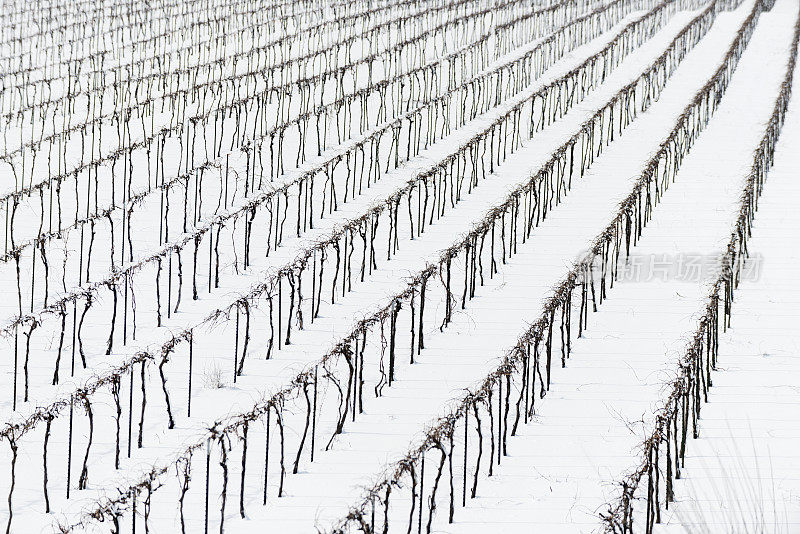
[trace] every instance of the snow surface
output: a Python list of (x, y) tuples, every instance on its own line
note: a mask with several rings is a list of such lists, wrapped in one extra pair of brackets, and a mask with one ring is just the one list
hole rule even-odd
[[(631, 2), (637, 7), (598, 37), (565, 54), (532, 83), (406, 161), (297, 237), (290, 226), (286, 240), (268, 255), (256, 254), (249, 269), (239, 268), (235, 229), (221, 238), (221, 286), (208, 292), (207, 246), (200, 257), (199, 300), (183, 297), (181, 308), (156, 327), (152, 264), (137, 275), (138, 336), (104, 354), (110, 300), (100, 298), (82, 331), (88, 366), (68, 371), (75, 341), (66, 339), (59, 384), (51, 385), (60, 319), (48, 317), (31, 346), (30, 402), (12, 398), (15, 340), (6, 336), (0, 364), (0, 427), (17, 422), (143, 350), (154, 351), (179, 330), (196, 325), (191, 417), (187, 412), (189, 366), (184, 347), (174, 355), (166, 371), (176, 426), (167, 430), (161, 383), (152, 375), (141, 449), (124, 438), (120, 469), (114, 469), (114, 403), (108, 390), (93, 395), (95, 424), (87, 490), (75, 489), (89, 429), (80, 407), (70, 437), (64, 413), (53, 423), (48, 466), (50, 514), (43, 513), (41, 426), (19, 442), (10, 532), (50, 532), (81, 517), (97, 500), (137, 483), (152, 466), (168, 465), (186, 446), (203, 440), (213, 422), (238, 414), (290, 383), (298, 373), (321, 358), (363, 318), (385, 306), (423, 269), (547, 162), (551, 155), (621, 88), (639, 77), (699, 11), (678, 10), (652, 38), (643, 42), (582, 101), (508, 155), (480, 185), (412, 241), (405, 232), (398, 252), (332, 304), (325, 294), (320, 316), (293, 333), (292, 342), (265, 360), (269, 313), (263, 304), (253, 312), (254, 333), (245, 373), (234, 381), (230, 357), (235, 318), (202, 324), (215, 309), (232, 303), (332, 232), (378, 205), (419, 173), (432, 168), (518, 103), (559, 78), (613, 40), (627, 23), (641, 19), (655, 2)], [(741, 191), (786, 70), (786, 58), (800, 7), (795, 0), (779, 0), (760, 20), (717, 111), (689, 153), (634, 250), (627, 268), (645, 265), (639, 279), (618, 281), (580, 339), (574, 339), (567, 366), (555, 369), (549, 394), (538, 402), (534, 419), (508, 439), (508, 449), (488, 477), (483, 466), (476, 497), (457, 507), (454, 523), (448, 524), (442, 495), (432, 532), (594, 532), (603, 529), (598, 515), (618, 493), (618, 482), (640, 462), (640, 444), (652, 428), (652, 412), (660, 404), (704, 307), (713, 268), (687, 280), (655, 270), (694, 257), (714, 266), (731, 232)], [(543, 302), (609, 221), (689, 102), (715, 70), (756, 0), (744, 0), (734, 12), (720, 12), (708, 33), (681, 62), (658, 99), (610, 144), (528, 239), (441, 332), (444, 297), (434, 293), (426, 303), (425, 349), (409, 365), (407, 341), (400, 342), (397, 381), (377, 398), (369, 390), (365, 410), (324, 450), (338, 415), (334, 390), (319, 391), (315, 457), (308, 463), (308, 448), (296, 474), (290, 472), (303, 426), (303, 400), (289, 407), (285, 426), (288, 473), (279, 499), (277, 475), (270, 473), (267, 507), (262, 505), (265, 427), (254, 423), (250, 431), (244, 520), (239, 515), (240, 452), (231, 455), (225, 528), (226, 532), (311, 532), (330, 529), (419, 440), (427, 428), (488, 374), (541, 312)], [(800, 412), (798, 318), (797, 212), (800, 129), (800, 91), (795, 91), (757, 215), (749, 251), (760, 275), (737, 288), (732, 328), (720, 336), (720, 366), (700, 420), (700, 438), (691, 442), (674, 503), (656, 532), (689, 532), (693, 525), (707, 525), (699, 532), (792, 532), (800, 527)], [(223, 188), (210, 173), (208, 200), (194, 229), (352, 148), (355, 143), (386, 125), (377, 125), (294, 166), (294, 138), (286, 139), (287, 173), (245, 198), (240, 177), (234, 199), (220, 211), (214, 207)], [(174, 466), (164, 486), (154, 491), (148, 517), (134, 523), (153, 532), (179, 532)], [(136, 213), (134, 261), (159, 250), (160, 196), (152, 191)], [(100, 227), (94, 245), (97, 257), (83, 279), (70, 264), (71, 282), (51, 281), (55, 298), (105, 277), (111, 265), (109, 228)], [(0, 265), (1, 327), (18, 315), (16, 266), (9, 260)], [(25, 200), (14, 224), (18, 243), (38, 234), (39, 198)], [(76, 232), (48, 245), (53, 265), (72, 261), (88, 242)], [(204, 531), (204, 496), (198, 483), (186, 496), (186, 532)], [(220, 469), (212, 458), (210, 529), (219, 529)], [(543, 34), (488, 62), (483, 73), (521, 56), (547, 38)], [(11, 451), (0, 446), (0, 495), (9, 495)], [(435, 45), (402, 63), (406, 70), (436, 61), (442, 55)], [(426, 1), (411, 9), (387, 9), (371, 26), (390, 18), (443, 3)], [(166, 146), (167, 180), (179, 174), (177, 147)], [(393, 531), (405, 531), (408, 507), (393, 509)], [(35, 312), (43, 307), (41, 284), (22, 304)], [(193, 479), (205, 479), (204, 450), (195, 453)], [(230, 166), (242, 175), (246, 164), (242, 151), (230, 151)], [(140, 393), (123, 382), (122, 393), (138, 411)], [(17, 149), (20, 132), (11, 130), (1, 152)], [(73, 446), (70, 496), (67, 500), (67, 448)], [(487, 2), (475, 2), (449, 17), (489, 7)], [(175, 217), (168, 242), (184, 238)], [(332, 29), (313, 49), (342, 38)], [(3, 174), (2, 191), (15, 191), (12, 175)], [(109, 205), (111, 191), (101, 186), (99, 206)], [(378, 373), (376, 362), (367, 362), (364, 372), (372, 380)], [(116, 146), (116, 127), (108, 127), (106, 144)], [(109, 531), (110, 523), (87, 525), (85, 531)], [(266, 241), (263, 221), (254, 231), (256, 242)], [(381, 42), (386, 49), (399, 38), (383, 32)], [(370, 336), (367, 351), (381, 352), (380, 341)], [(600, 3), (582, 2), (573, 19)], [(463, 66), (457, 72), (466, 80), (478, 74)], [(138, 173), (136, 183), (145, 190), (150, 178)], [(155, 123), (170, 124), (173, 115), (163, 112)], [(0, 526), (8, 521), (8, 508), (0, 505)], [(123, 64), (131, 59), (122, 49), (113, 60)], [(72, 146), (70, 165), (79, 161), (80, 149)], [(104, 167), (100, 183), (117, 179)], [(22, 278), (29, 281), (33, 275), (23, 261)], [(53, 98), (63, 94), (63, 86), (55, 84)], [(269, 454), (279, 454), (274, 435)], [(57, 123), (35, 126), (49, 132)], [(456, 465), (455, 481), (465, 473)], [(77, 209), (68, 199), (65, 212)]]

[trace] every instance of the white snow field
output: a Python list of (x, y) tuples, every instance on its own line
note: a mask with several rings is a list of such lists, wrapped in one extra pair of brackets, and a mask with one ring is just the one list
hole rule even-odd
[(794, 85), (800, 31), (798, 0), (330, 0), (101, 0), (3, 0), (0, 16), (0, 240), (0, 465), (0, 526), (8, 533), (49, 532), (317, 532), (790, 533), (800, 528), (800, 360), (798, 268), (800, 103)]

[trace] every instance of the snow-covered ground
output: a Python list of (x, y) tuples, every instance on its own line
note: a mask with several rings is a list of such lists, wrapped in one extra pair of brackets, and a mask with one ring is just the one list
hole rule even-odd
[(792, 532), (800, 528), (800, 477), (796, 453), (800, 415), (797, 404), (800, 393), (797, 386), (800, 370), (797, 355), (800, 350), (794, 325), (798, 316), (800, 294), (791, 286), (798, 273), (796, 247), (790, 245), (800, 226), (800, 218), (792, 203), (799, 193), (796, 181), (797, 145), (800, 134), (800, 112), (796, 106), (787, 111), (786, 124), (776, 148), (775, 165), (770, 171), (749, 246), (750, 255), (758, 262), (757, 275), (745, 278), (737, 290), (731, 329), (720, 336), (719, 370), (713, 375), (714, 385), (709, 394), (709, 402), (702, 412), (700, 435), (687, 454), (685, 475), (676, 486), (677, 504), (659, 532), (682, 532), (676, 525), (688, 524), (701, 532), (728, 531)]
[[(622, 481), (644, 461), (642, 452), (703, 313), (739, 211), (740, 197), (785, 79), (800, 17), (797, 0), (637, 0), (354, 2), (245, 2), (166, 0), (155, 2), (6, 2), (0, 17), (0, 160), (0, 215), (5, 221), (0, 310), (0, 523), (10, 532), (495, 532), (603, 532), (603, 515), (618, 505)], [(730, 329), (720, 333), (717, 368), (674, 486), (674, 502), (665, 503), (665, 470), (647, 500), (647, 477), (635, 491), (633, 530), (645, 533), (644, 509), (658, 502), (660, 532), (792, 532), (800, 525), (798, 372), (796, 216), (800, 97), (792, 95), (757, 209), (742, 281), (735, 290)], [(596, 254), (591, 277), (580, 267)], [(633, 191), (647, 191), (632, 204), (623, 204)]]

